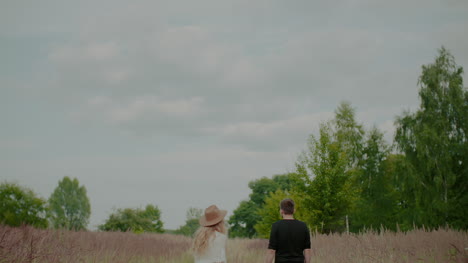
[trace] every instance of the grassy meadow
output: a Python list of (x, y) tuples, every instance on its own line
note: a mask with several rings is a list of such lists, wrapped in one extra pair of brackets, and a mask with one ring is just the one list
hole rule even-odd
[[(26, 226), (18, 228), (0, 226), (0, 263), (9, 262), (23, 263), (28, 262), (43, 263), (60, 262), (67, 263), (78, 262), (113, 263), (123, 262), (146, 263), (154, 262), (177, 263), (183, 263), (194, 262), (189, 250), (191, 238), (172, 234), (141, 234), (114, 232), (81, 232), (50, 230), (41, 230)], [(468, 233), (445, 229), (433, 231), (417, 230), (405, 233), (383, 232), (379, 233), (373, 232), (346, 235), (334, 234), (329, 235), (313, 234), (312, 239), (313, 252), (312, 257), (312, 262), (461, 262), (468, 263)], [(262, 262), (267, 245), (267, 240), (261, 239), (229, 239), (227, 249), (227, 262), (236, 263)]]

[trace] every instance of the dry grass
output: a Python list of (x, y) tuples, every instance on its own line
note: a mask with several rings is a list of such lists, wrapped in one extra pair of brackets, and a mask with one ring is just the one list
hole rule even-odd
[[(191, 239), (186, 237), (167, 234), (145, 234), (98, 232), (79, 232), (48, 230), (40, 230), (29, 227), (13, 228), (0, 225), (0, 263), (9, 262), (29, 262), (33, 263), (58, 262), (70, 263), (79, 262), (93, 262), (98, 263), (123, 262), (146, 263), (154, 262), (175, 263), (186, 263), (193, 262), (189, 249)], [(358, 235), (316, 235), (312, 236), (313, 256), (312, 262), (373, 262), (468, 262), (468, 233), (442, 229), (429, 232), (422, 230), (413, 231), (406, 233), (394, 233), (390, 232), (374, 233), (370, 232)], [(227, 262), (232, 263), (251, 263), (262, 262), (267, 246), (267, 240), (253, 239), (229, 239), (227, 250)]]
[[(186, 237), (166, 234), (140, 234), (113, 232), (81, 232), (46, 230), (40, 230), (25, 226), (20, 228), (15, 228), (0, 226), (0, 262), (36, 262), (94, 262), (98, 263), (125, 262), (168, 262), (189, 256), (187, 252), (190, 245), (191, 239)], [(175, 262), (184, 262), (182, 261), (172, 261)]]
[(451, 230), (440, 229), (435, 231), (416, 230), (405, 233), (384, 232), (378, 233), (368, 232), (364, 234), (354, 235), (355, 234), (345, 235), (334, 234), (330, 235), (317, 235), (312, 238), (313, 254), (313, 262), (394, 262), (455, 262), (468, 263), (468, 233)]

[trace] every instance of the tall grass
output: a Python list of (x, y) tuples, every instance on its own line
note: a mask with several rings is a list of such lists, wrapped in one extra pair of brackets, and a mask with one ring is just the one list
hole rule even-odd
[(28, 226), (24, 226), (20, 228), (13, 228), (4, 226), (0, 226), (0, 262), (65, 262), (69, 263), (76, 262), (95, 262), (99, 263), (124, 262), (184, 262), (178, 261), (178, 258), (189, 257), (187, 251), (189, 250), (191, 239), (186, 237), (166, 234), (139, 234), (116, 232), (81, 232), (50, 230), (39, 230)]
[[(8, 262), (17, 263), (45, 263), (62, 262), (66, 263), (83, 262), (108, 263), (113, 262), (148, 263), (153, 262), (176, 263), (188, 263), (194, 261), (189, 251), (191, 239), (187, 237), (168, 234), (140, 234), (113, 232), (78, 232), (54, 230), (41, 230), (26, 226), (15, 228), (0, 225), (0, 263)], [(356, 235), (347, 235), (333, 234), (327, 235), (313, 234), (312, 239), (312, 262), (364, 262), (457, 262), (468, 263), (468, 233), (445, 229), (433, 231), (417, 230), (405, 233), (383, 232), (368, 232)], [(227, 263), (251, 263), (262, 262), (269, 241), (261, 239), (229, 239), (227, 247)]]
[(312, 239), (312, 249), (313, 262), (375, 262), (393, 262), (397, 263), (402, 262), (455, 262), (468, 263), (468, 233), (456, 231), (448, 229), (442, 229), (431, 231), (426, 231), (422, 229), (404, 233), (402, 232), (395, 233), (390, 231), (372, 232), (370, 231), (363, 234), (358, 234), (342, 235), (338, 234), (324, 235), (315, 235)]

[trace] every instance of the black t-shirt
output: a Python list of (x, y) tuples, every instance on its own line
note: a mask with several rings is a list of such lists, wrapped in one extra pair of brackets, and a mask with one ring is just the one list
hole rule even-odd
[(297, 220), (281, 220), (274, 223), (271, 230), (269, 244), (268, 248), (275, 250), (275, 263), (298, 262), (304, 262), (304, 257), (303, 253), (304, 249), (310, 249), (311, 247), (309, 230), (304, 222)]

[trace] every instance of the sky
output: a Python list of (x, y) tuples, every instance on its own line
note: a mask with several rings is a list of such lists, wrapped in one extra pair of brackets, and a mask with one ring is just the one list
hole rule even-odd
[(89, 227), (94, 230), (117, 208), (143, 208), (148, 204), (158, 205), (165, 229), (175, 229), (184, 224), (188, 207), (205, 208), (212, 204), (228, 211), (228, 218), (241, 201), (249, 198), (248, 181), (294, 171), (294, 165), (310, 134), (317, 134), (320, 123), (330, 120), (341, 101), (348, 101), (355, 108), (357, 120), (367, 128), (378, 127), (391, 144), (394, 131), (394, 119), (406, 110), (415, 110), (418, 106), (418, 80), (422, 66), (433, 62), (439, 48), (444, 46), (453, 54), (458, 65), (468, 69), (468, 0), (296, 0), (292, 1), (264, 0), (131, 1), (113, 0), (52, 1), (0, 0), (0, 181), (14, 182), (31, 189), (46, 200), (64, 176), (75, 178), (86, 187), (92, 210)]

